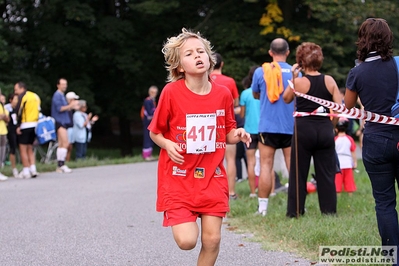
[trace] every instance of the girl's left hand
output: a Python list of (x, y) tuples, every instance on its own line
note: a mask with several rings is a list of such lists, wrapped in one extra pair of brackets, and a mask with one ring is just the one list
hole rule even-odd
[(245, 143), (248, 148), (252, 140), (249, 133), (246, 132), (245, 129), (241, 128), (238, 128), (235, 132), (234, 136), (237, 137), (239, 137), (241, 141)]

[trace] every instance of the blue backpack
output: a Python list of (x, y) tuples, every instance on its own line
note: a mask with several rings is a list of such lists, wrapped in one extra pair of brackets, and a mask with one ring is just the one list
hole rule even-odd
[[(398, 92), (396, 98), (395, 104), (391, 107), (391, 116), (396, 118), (399, 119), (399, 82), (398, 85)], [(395, 60), (398, 71), (399, 71), (399, 56), (395, 56), (394, 58)]]
[(35, 130), (37, 138), (39, 144), (44, 144), (50, 141), (56, 141), (55, 119), (49, 116), (44, 116), (44, 115), (40, 113), (38, 123)]

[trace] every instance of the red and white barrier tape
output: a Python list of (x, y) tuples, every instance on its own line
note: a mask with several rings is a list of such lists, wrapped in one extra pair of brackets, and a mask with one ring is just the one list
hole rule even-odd
[[(302, 97), (311, 101), (319, 104), (325, 107), (341, 113), (340, 115), (346, 115), (345, 117), (365, 120), (366, 121), (385, 124), (395, 125), (399, 125), (399, 119), (392, 117), (381, 115), (364, 110), (356, 108), (347, 109), (343, 104), (340, 104), (305, 94), (295, 91), (293, 83), (289, 79), (288, 81), (289, 85), (297, 96)], [(329, 116), (332, 114), (315, 113), (313, 114), (320, 115), (324, 115)], [(312, 113), (307, 114), (312, 116)]]
[(338, 117), (344, 117), (350, 119), (354, 118), (355, 119), (357, 117), (353, 117), (349, 115), (345, 114), (326, 113), (312, 112), (299, 112), (295, 111), (293, 115), (295, 117), (313, 116), (315, 115), (318, 116)]

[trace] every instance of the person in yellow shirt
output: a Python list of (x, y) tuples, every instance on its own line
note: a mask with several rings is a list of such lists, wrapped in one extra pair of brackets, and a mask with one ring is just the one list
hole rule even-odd
[(40, 109), (40, 105), (41, 101), (37, 94), (27, 90), (26, 84), (23, 82), (17, 82), (14, 87), (14, 93), (18, 95), (19, 100), (16, 108), (16, 112), (18, 115), (18, 122), (16, 131), (19, 145), (20, 155), (23, 166), (23, 170), (21, 172), (18, 177), (21, 178), (26, 178), (37, 177), (38, 174), (36, 170), (35, 160), (35, 156), (33, 150), (33, 143), (36, 137), (35, 131), (38, 121)]
[[(1, 167), (3, 167), (3, 164), (5, 160), (5, 156), (7, 141), (7, 135), (8, 131), (7, 128), (7, 124), (9, 121), (9, 114), (7, 110), (4, 107), (3, 103), (0, 102), (0, 157)], [(8, 177), (0, 173), (0, 181), (4, 181), (8, 179)]]

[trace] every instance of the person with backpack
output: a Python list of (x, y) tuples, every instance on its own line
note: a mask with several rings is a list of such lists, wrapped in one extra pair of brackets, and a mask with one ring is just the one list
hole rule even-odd
[(26, 178), (37, 177), (38, 174), (36, 168), (34, 151), (33, 150), (33, 146), (36, 136), (35, 129), (38, 123), (41, 100), (37, 94), (27, 90), (27, 87), (25, 83), (20, 81), (14, 85), (14, 93), (18, 95), (18, 103), (16, 107), (16, 112), (18, 117), (18, 121), (16, 130), (20, 153), (21, 161), (24, 169), (19, 173), (18, 178)]
[(155, 159), (152, 156), (153, 146), (154, 144), (150, 137), (148, 128), (147, 128), (152, 120), (156, 107), (156, 99), (158, 92), (158, 88), (154, 85), (149, 88), (148, 93), (149, 96), (145, 99), (142, 106), (140, 115), (143, 123), (143, 144), (142, 155), (143, 159), (147, 161), (151, 161)]

